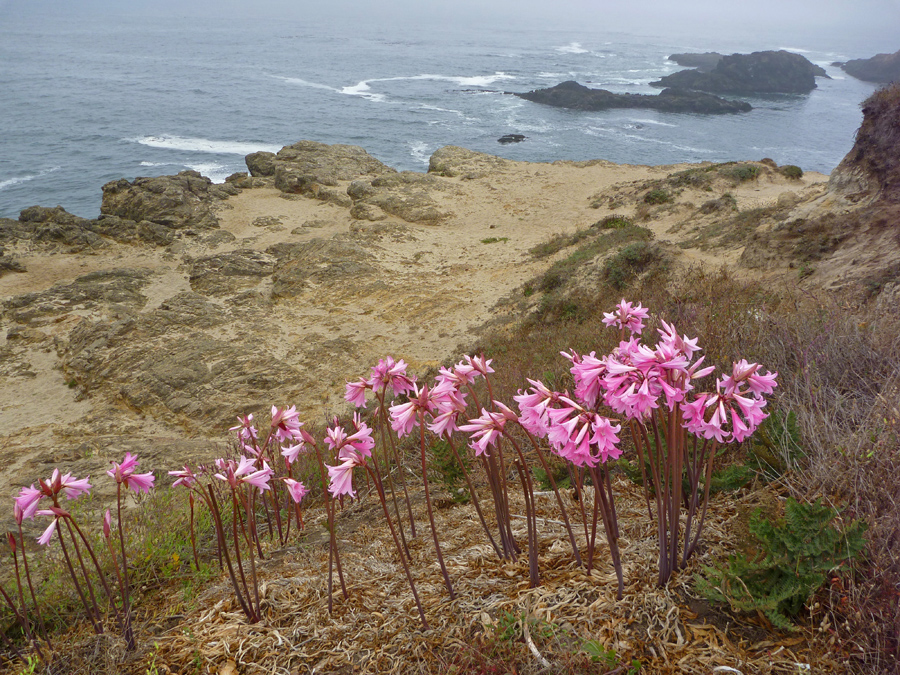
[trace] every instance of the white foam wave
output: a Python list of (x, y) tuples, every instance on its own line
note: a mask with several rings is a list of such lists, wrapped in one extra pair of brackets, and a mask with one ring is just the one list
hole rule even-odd
[(781, 50), (798, 53), (809, 53), (810, 51), (811, 50), (800, 49), (802, 48), (788, 47), (781, 47)]
[(632, 119), (631, 121), (636, 123), (647, 124), (669, 127), (676, 127), (679, 125), (648, 119)]
[(166, 162), (154, 162), (142, 161), (139, 166), (150, 167), (166, 166), (170, 166), (173, 164)]
[(513, 76), (500, 71), (496, 71), (493, 75), (467, 76), (452, 76), (437, 74), (422, 74), (413, 76), (403, 77), (383, 78), (369, 81), (422, 80), (444, 81), (454, 83), (460, 86), (488, 86), (498, 81), (504, 80), (517, 79)]
[(230, 154), (245, 155), (259, 151), (278, 152), (282, 147), (261, 143), (251, 143), (231, 141), (218, 141), (200, 138), (188, 138), (173, 136), (147, 136), (128, 140), (156, 148), (195, 152), (201, 152), (219, 154)]
[(344, 87), (337, 92), (347, 95), (358, 96), (362, 98), (376, 102), (384, 102), (387, 98), (384, 94), (374, 93), (370, 91), (369, 81), (370, 82), (375, 80), (368, 80), (357, 83), (356, 85)]
[(62, 168), (58, 166), (40, 171), (36, 174), (30, 174), (28, 175), (15, 177), (0, 181), (0, 190), (22, 183), (30, 181), (56, 171)]
[(424, 142), (410, 142), (410, 153), (414, 159), (424, 164), (428, 164), (430, 159), (428, 144)]
[(341, 93), (341, 90), (331, 86), (304, 80), (300, 78), (288, 77), (273, 75), (272, 77), (276, 78), (292, 84), (331, 91), (337, 93)]
[(555, 47), (555, 51), (562, 53), (575, 54), (580, 54), (587, 53), (590, 51), (583, 48), (580, 42), (572, 42), (567, 45)]
[(227, 177), (232, 173), (227, 166), (219, 163), (198, 163), (194, 164), (185, 164), (187, 168), (198, 172), (202, 175), (208, 177), (214, 183), (223, 183)]

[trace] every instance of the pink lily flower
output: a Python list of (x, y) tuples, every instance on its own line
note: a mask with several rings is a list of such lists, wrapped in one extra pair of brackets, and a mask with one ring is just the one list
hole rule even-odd
[(308, 492), (307, 488), (305, 487), (303, 483), (289, 478), (282, 478), (287, 487), (289, 494), (295, 503), (299, 504), (304, 497)]
[(180, 485), (190, 488), (196, 481), (196, 477), (189, 467), (185, 465), (183, 470), (177, 471), (169, 471), (168, 474), (177, 478), (178, 479), (173, 482), (172, 487), (176, 487)]
[(275, 431), (275, 437), (279, 442), (283, 442), (300, 438), (300, 428), (302, 424), (299, 420), (299, 414), (294, 406), (287, 408), (279, 408), (272, 405), (271, 414), (271, 426)]
[(366, 408), (366, 403), (365, 392), (374, 388), (369, 380), (362, 378), (356, 382), (347, 382), (345, 392), (345, 400), (357, 407)]
[(611, 313), (604, 313), (603, 323), (608, 326), (624, 327), (634, 334), (641, 334), (644, 327), (642, 320), (648, 318), (650, 312), (638, 303), (636, 307), (633, 304), (622, 299), (616, 307), (616, 311)]
[(331, 494), (335, 498), (346, 494), (355, 499), (356, 494), (352, 486), (352, 470), (358, 463), (352, 458), (348, 458), (337, 466), (327, 466), (330, 482), (328, 490)]
[(238, 416), (237, 418), (240, 424), (229, 429), (231, 431), (237, 431), (239, 438), (246, 443), (257, 439), (257, 430), (253, 424), (254, 418), (252, 413), (244, 417)]
[(129, 488), (135, 490), (135, 492), (144, 492), (148, 493), (153, 486), (156, 478), (152, 472), (141, 474), (134, 473), (139, 463), (138, 458), (127, 451), (125, 457), (121, 464), (112, 461), (113, 468), (107, 471), (108, 475), (116, 480), (117, 483), (123, 483)]

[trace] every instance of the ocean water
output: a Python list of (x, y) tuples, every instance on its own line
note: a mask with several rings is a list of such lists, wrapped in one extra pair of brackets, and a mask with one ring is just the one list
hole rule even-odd
[[(847, 76), (829, 63), (895, 48), (798, 34), (788, 41), (751, 35), (674, 36), (589, 27), (476, 27), (451, 23), (408, 26), (268, 18), (234, 20), (207, 18), (201, 21), (179, 17), (50, 16), (24, 13), (1, 18), (0, 30), (0, 216), (16, 218), (20, 210), (31, 205), (59, 206), (84, 217), (98, 216), (102, 185), (109, 180), (176, 173), (189, 167), (220, 183), (231, 173), (245, 169), (243, 156), (257, 150), (275, 150), (302, 139), (358, 145), (398, 170), (425, 170), (430, 154), (444, 145), (457, 145), (518, 160), (539, 161), (601, 159), (636, 164), (772, 159), (829, 173), (850, 148), (861, 119), (860, 104), (876, 87)], [(658, 93), (648, 82), (680, 69), (665, 56), (684, 51), (744, 52), (783, 48), (794, 50), (826, 68), (833, 79), (821, 79), (811, 94), (747, 99), (755, 108), (747, 114), (710, 116), (627, 110), (590, 113), (548, 108), (503, 93), (551, 86), (568, 79), (618, 92)], [(527, 141), (503, 146), (496, 139), (507, 133), (524, 133)]]

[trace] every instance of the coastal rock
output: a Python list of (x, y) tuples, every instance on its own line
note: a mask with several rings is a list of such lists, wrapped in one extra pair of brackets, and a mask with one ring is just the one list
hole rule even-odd
[(519, 134), (507, 134), (497, 139), (499, 140), (497, 141), (502, 144), (518, 143), (526, 140), (526, 136)]
[(896, 82), (900, 81), (900, 50), (892, 54), (882, 53), (867, 59), (856, 59), (840, 64), (841, 69), (857, 79), (872, 82), (881, 83)]
[(468, 178), (479, 178), (503, 171), (513, 165), (510, 161), (496, 156), (478, 152), (456, 146), (445, 146), (435, 151), (430, 158), (429, 163), (428, 173), (449, 177), (462, 176)]
[[(708, 72), (714, 69), (725, 55), (715, 52), (707, 52), (705, 53), (683, 53), (670, 55), (667, 59), (684, 67), (697, 69), (700, 72)], [(823, 77), (827, 79), (831, 79), (823, 67), (811, 63), (815, 77)]]
[(250, 249), (243, 249), (237, 251), (194, 259), (188, 280), (193, 291), (214, 296), (231, 295), (256, 287), (274, 271), (275, 259), (270, 255)]
[(163, 176), (152, 178), (137, 178), (132, 182), (122, 179), (104, 184), (101, 208), (101, 214), (138, 222), (147, 220), (177, 230), (192, 228), (201, 230), (218, 228), (218, 223), (211, 209), (216, 202), (240, 191), (236, 186), (230, 183), (218, 185), (195, 171), (183, 171), (175, 176)]
[(263, 151), (259, 151), (245, 156), (245, 162), (252, 177), (267, 177), (275, 175), (275, 164), (276, 154), (271, 152)]
[(850, 198), (854, 201), (875, 201), (900, 202), (900, 123), (900, 84), (895, 84), (875, 92), (862, 104), (863, 120), (857, 134), (854, 146), (832, 173), (829, 180), (829, 191)]
[(272, 292), (272, 298), (286, 298), (298, 296), (310, 288), (311, 284), (332, 283), (339, 283), (343, 280), (350, 284), (357, 284), (359, 279), (373, 274), (377, 269), (368, 262), (373, 257), (366, 249), (352, 242), (336, 240), (317, 239), (297, 244), (279, 244), (269, 248), (266, 252), (278, 259), (274, 270)]
[(871, 290), (895, 281), (900, 275), (900, 158), (896, 151), (900, 138), (900, 83), (875, 92), (863, 105), (864, 118), (853, 147), (830, 176), (827, 193), (811, 204), (799, 204), (782, 224), (768, 232), (757, 232), (751, 237), (741, 256), (741, 263), (749, 267), (770, 267), (774, 261), (789, 261), (807, 266), (810, 282), (826, 288), (834, 288), (858, 285)]
[(513, 95), (527, 100), (552, 106), (585, 111), (598, 111), (616, 108), (648, 108), (667, 112), (717, 114), (751, 111), (751, 106), (745, 102), (727, 100), (708, 94), (683, 89), (667, 88), (658, 95), (626, 94), (618, 94), (602, 89), (592, 89), (572, 81), (567, 81), (552, 87)]
[[(447, 185), (436, 176), (414, 172), (403, 172), (382, 175), (370, 181), (353, 181), (346, 192), (354, 200), (350, 215), (357, 219), (374, 220), (380, 219), (378, 212), (394, 215), (408, 222), (430, 225), (436, 225), (453, 214), (441, 209), (432, 195), (447, 189)], [(377, 212), (370, 207), (377, 207)]]
[(679, 71), (649, 84), (659, 87), (674, 87), (715, 93), (738, 94), (783, 93), (807, 93), (815, 88), (816, 66), (801, 55), (782, 50), (756, 52), (749, 54), (735, 54), (722, 57), (711, 71), (705, 72), (694, 70)]
[(301, 381), (301, 374), (292, 366), (249, 344), (233, 339), (217, 339), (199, 331), (170, 332), (158, 319), (159, 312), (168, 310), (155, 311), (139, 317), (115, 322), (83, 322), (72, 331), (61, 359), (66, 379), (76, 384), (82, 398), (100, 399), (144, 414), (148, 414), (195, 431), (208, 427), (225, 428), (238, 414), (265, 407), (274, 400), (291, 400), (299, 395), (295, 382)]
[(361, 147), (341, 144), (329, 145), (312, 141), (301, 141), (290, 146), (286, 146), (276, 154), (259, 152), (246, 156), (246, 162), (253, 176), (274, 176), (274, 186), (286, 194), (301, 194), (349, 208), (353, 202), (342, 189), (334, 189), (342, 182), (396, 172), (370, 155)]
[(82, 275), (69, 284), (57, 284), (46, 290), (12, 297), (3, 303), (3, 316), (19, 324), (40, 323), (49, 318), (73, 312), (87, 313), (91, 310), (100, 309), (109, 312), (123, 311), (127, 314), (143, 307), (147, 300), (142, 291), (147, 285), (152, 274), (148, 269), (112, 269)]
[(93, 231), (121, 243), (146, 243), (158, 246), (169, 246), (175, 239), (175, 230), (165, 225), (145, 220), (140, 222), (124, 219), (117, 216), (101, 216), (100, 218), (91, 222), (90, 226)]
[(108, 242), (91, 230), (91, 221), (71, 214), (59, 206), (53, 208), (34, 206), (22, 210), (18, 221), (4, 219), (0, 220), (0, 243), (13, 244), (26, 242), (48, 253), (75, 253), (99, 249), (108, 246)]

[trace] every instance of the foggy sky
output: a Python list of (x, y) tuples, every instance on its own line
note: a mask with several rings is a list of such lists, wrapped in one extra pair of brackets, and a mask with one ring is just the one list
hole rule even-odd
[(88, 16), (93, 13), (191, 16), (280, 18), (293, 21), (357, 21), (362, 28), (371, 24), (438, 24), (451, 19), (455, 25), (469, 21), (473, 26), (524, 29), (555, 29), (641, 32), (682, 35), (690, 34), (714, 42), (716, 32), (758, 31), (762, 34), (789, 35), (792, 30), (808, 34), (812, 30), (818, 33), (872, 38), (874, 44), (890, 51), (900, 50), (900, 0), (692, 0), (685, 2), (658, 0), (637, 0), (628, 4), (606, 0), (331, 0), (66, 0), (0, 0), (0, 22), (14, 14), (38, 12)]

